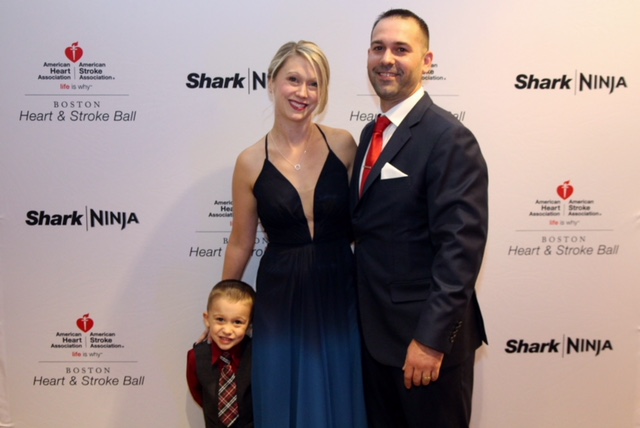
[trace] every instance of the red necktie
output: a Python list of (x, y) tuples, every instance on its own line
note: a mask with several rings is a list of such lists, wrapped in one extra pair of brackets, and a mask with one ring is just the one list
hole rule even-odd
[(227, 426), (231, 425), (238, 417), (237, 388), (233, 371), (231, 364), (231, 357), (229, 353), (225, 353), (219, 357), (223, 364), (220, 373), (218, 396), (218, 414), (219, 418), (224, 425)]
[(360, 194), (362, 194), (368, 177), (372, 169), (379, 157), (382, 150), (383, 140), (383, 132), (391, 122), (385, 115), (381, 115), (376, 122), (373, 135), (372, 142), (367, 155), (362, 173)]

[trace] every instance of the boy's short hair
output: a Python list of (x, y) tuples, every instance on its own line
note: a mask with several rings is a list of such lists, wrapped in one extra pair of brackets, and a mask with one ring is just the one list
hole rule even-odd
[(253, 314), (253, 307), (255, 303), (256, 293), (253, 287), (240, 280), (230, 279), (219, 281), (214, 287), (213, 287), (209, 295), (207, 303), (207, 311), (209, 311), (213, 303), (217, 298), (224, 297), (232, 301), (233, 302), (246, 301), (250, 302), (251, 306), (251, 317)]

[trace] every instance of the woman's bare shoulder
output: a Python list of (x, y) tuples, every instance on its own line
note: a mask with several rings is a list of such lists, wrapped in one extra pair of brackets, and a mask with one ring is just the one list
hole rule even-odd
[(321, 129), (325, 133), (329, 145), (339, 158), (348, 166), (351, 164), (357, 147), (354, 138), (347, 130), (339, 128), (335, 128), (324, 125), (321, 125)]
[(321, 129), (325, 134), (330, 144), (344, 145), (348, 145), (355, 144), (354, 139), (350, 132), (344, 129), (340, 128), (336, 128), (325, 125), (320, 125)]
[(238, 155), (235, 168), (236, 168), (236, 173), (240, 173), (247, 178), (251, 179), (256, 177), (261, 169), (265, 158), (265, 139), (263, 137), (250, 146), (246, 148)]

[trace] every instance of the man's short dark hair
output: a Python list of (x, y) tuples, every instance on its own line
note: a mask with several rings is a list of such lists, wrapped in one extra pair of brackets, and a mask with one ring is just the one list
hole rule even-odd
[(415, 20), (424, 36), (426, 41), (426, 47), (428, 50), (430, 37), (428, 27), (425, 21), (417, 15), (411, 11), (406, 9), (390, 9), (379, 16), (374, 23), (372, 29), (372, 34), (376, 26), (381, 20), (392, 17), (397, 17), (405, 19), (411, 19)]

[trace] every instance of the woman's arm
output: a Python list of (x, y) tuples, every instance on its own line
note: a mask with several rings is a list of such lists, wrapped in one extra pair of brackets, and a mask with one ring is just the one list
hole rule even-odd
[(233, 211), (233, 220), (232, 229), (225, 255), (222, 279), (242, 279), (243, 274), (254, 249), (258, 221), (257, 202), (253, 194), (253, 184), (257, 176), (255, 162), (252, 162), (250, 151), (245, 151), (238, 157), (234, 171), (232, 185)]

